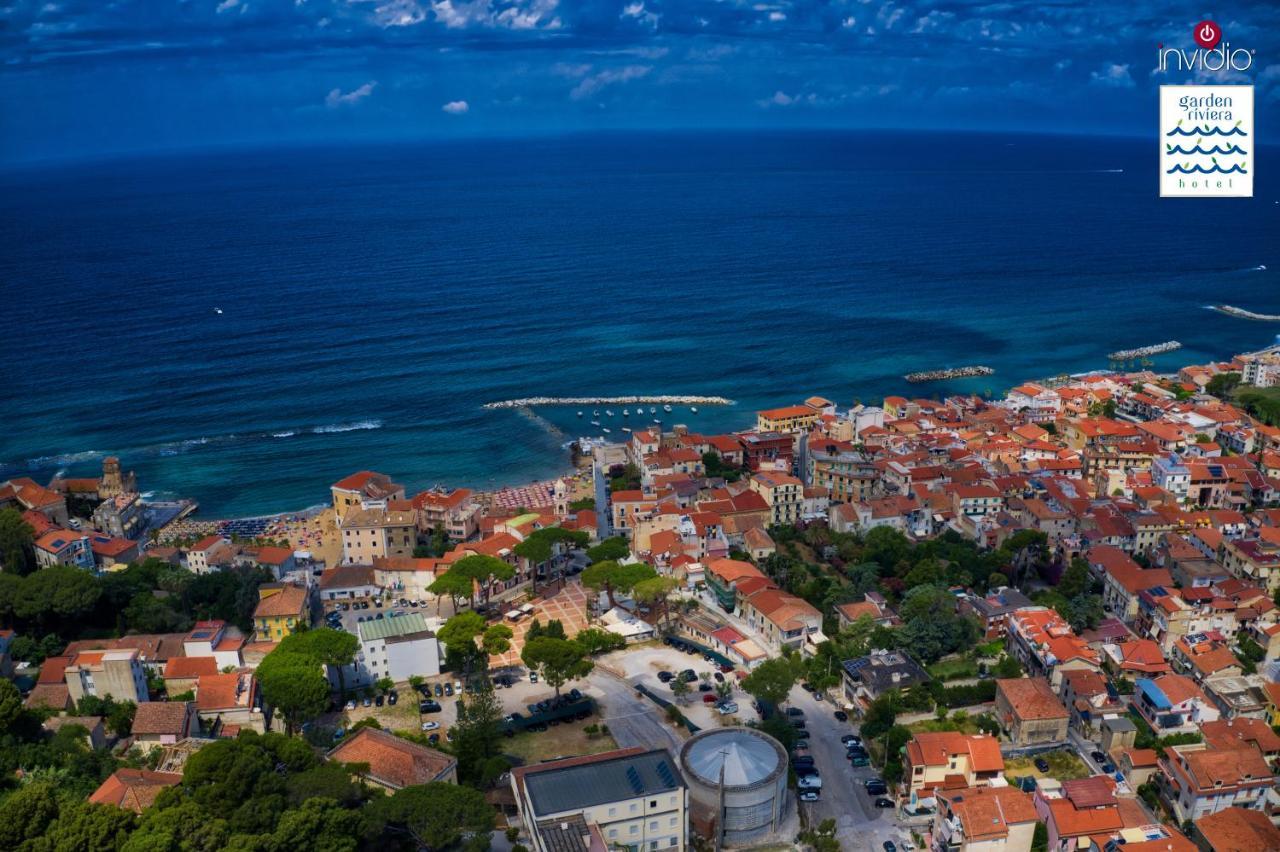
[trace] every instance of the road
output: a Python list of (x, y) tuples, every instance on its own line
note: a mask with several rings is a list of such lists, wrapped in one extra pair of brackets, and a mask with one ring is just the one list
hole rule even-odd
[(611, 734), (620, 747), (667, 748), (674, 755), (678, 755), (683, 740), (659, 715), (659, 708), (648, 699), (638, 695), (629, 683), (598, 669), (588, 677), (588, 683), (603, 706), (600, 721), (608, 725)]
[(821, 799), (815, 803), (802, 803), (800, 807), (809, 809), (810, 824), (815, 824), (825, 819), (835, 819), (837, 826), (837, 838), (844, 849), (879, 850), (885, 840), (893, 840), (900, 850), (910, 838), (910, 832), (898, 824), (892, 809), (876, 809), (862, 782), (879, 774), (874, 768), (853, 768), (848, 761), (840, 737), (858, 730), (853, 724), (836, 720), (833, 715), (837, 707), (830, 701), (819, 701), (799, 687), (794, 687), (788, 704), (804, 711), (812, 756), (823, 780)]

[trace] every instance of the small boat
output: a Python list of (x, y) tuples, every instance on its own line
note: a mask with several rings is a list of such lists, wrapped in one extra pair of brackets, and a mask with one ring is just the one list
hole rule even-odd
[(606, 415), (610, 417), (614, 416), (614, 414), (611, 410), (607, 409), (605, 411)]
[(668, 413), (669, 413), (673, 410), (672, 409), (671, 405), (667, 404), (663, 406), (663, 410)]
[(593, 417), (597, 417), (597, 419), (600, 415), (600, 411), (598, 410), (593, 410)]
[(601, 425), (599, 420), (593, 420), (589, 422), (592, 424), (591, 425), (599, 427)]
[(629, 410), (627, 409), (623, 409), (622, 413), (624, 417), (629, 416)]
[(696, 414), (698, 410), (696, 406), (691, 406), (691, 412)]
[(602, 432), (606, 434), (610, 434), (611, 430), (607, 428), (602, 428)]
[(221, 308), (215, 307), (214, 309), (215, 313), (220, 315), (223, 314), (223, 310)]
[(650, 407), (649, 412), (651, 414), (655, 414), (656, 412), (656, 408), (654, 407)]
[(622, 431), (626, 433), (630, 433), (633, 431), (628, 427), (622, 427)]
[(581, 418), (582, 416), (583, 418), (583, 411), (579, 410), (578, 412), (577, 410), (577, 416)]
[(660, 425), (662, 421), (660, 419), (654, 418), (652, 422)]

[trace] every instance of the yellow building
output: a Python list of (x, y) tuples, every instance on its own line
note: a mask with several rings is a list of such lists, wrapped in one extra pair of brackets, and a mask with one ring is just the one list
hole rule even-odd
[(754, 475), (750, 481), (750, 488), (761, 495), (769, 507), (772, 524), (789, 524), (799, 519), (803, 502), (803, 483), (797, 478), (787, 473), (763, 471)]
[(260, 640), (277, 642), (296, 631), (299, 625), (310, 624), (308, 591), (292, 584), (268, 583), (259, 587), (260, 600), (254, 612), (254, 624)]
[(956, 732), (919, 732), (907, 743), (904, 770), (913, 803), (933, 798), (934, 791), (955, 779), (962, 779), (965, 786), (971, 787), (990, 783), (1001, 775), (1005, 767), (998, 740), (987, 734), (967, 735)]
[(372, 565), (375, 559), (393, 557), (412, 556), (417, 540), (417, 516), (410, 501), (390, 500), (386, 507), (354, 508), (347, 511), (340, 524), (344, 564)]
[(757, 432), (774, 432), (788, 434), (808, 431), (817, 420), (820, 412), (806, 405), (797, 405), (759, 411), (757, 413)]
[(342, 519), (350, 509), (363, 506), (367, 503), (383, 503), (388, 500), (405, 499), (404, 487), (393, 482), (386, 475), (371, 471), (360, 471), (341, 480), (330, 487), (333, 505), (337, 517)]

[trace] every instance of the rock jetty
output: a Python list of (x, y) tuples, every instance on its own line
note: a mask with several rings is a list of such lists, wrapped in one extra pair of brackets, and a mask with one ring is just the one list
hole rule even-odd
[(1280, 321), (1280, 315), (1258, 313), (1234, 306), (1230, 305), (1215, 305), (1211, 308), (1222, 313), (1241, 318), (1259, 321), (1275, 322)]
[(967, 377), (992, 375), (995, 371), (990, 367), (978, 365), (954, 368), (910, 373), (903, 377), (907, 382), (916, 383)]
[(1177, 350), (1182, 348), (1183, 344), (1177, 341), (1167, 341), (1162, 343), (1133, 349), (1122, 350), (1108, 354), (1108, 359), (1112, 361), (1124, 361), (1142, 358)]
[(502, 409), (527, 408), (536, 406), (575, 405), (593, 406), (602, 405), (658, 404), (687, 405), (735, 405), (733, 400), (718, 396), (679, 395), (675, 396), (662, 395), (657, 396), (639, 396), (593, 397), (533, 397), (485, 403), (483, 409)]

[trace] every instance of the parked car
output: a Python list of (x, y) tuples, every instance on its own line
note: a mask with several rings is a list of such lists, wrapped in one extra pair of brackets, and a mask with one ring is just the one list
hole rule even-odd
[(811, 756), (797, 756), (792, 758), (792, 763), (793, 767), (813, 767), (815, 764), (815, 759)]
[(724, 682), (724, 678), (723, 673), (719, 671), (715, 671), (713, 674), (713, 678), (718, 682)]
[(1107, 774), (1113, 774), (1117, 771), (1117, 767), (1110, 760), (1106, 760), (1101, 766), (1102, 771)]
[(1040, 771), (1046, 773), (1050, 772), (1050, 763), (1042, 757), (1037, 757), (1034, 761), (1034, 766)]
[(866, 790), (869, 795), (876, 796), (884, 795), (887, 791), (887, 786), (883, 779), (877, 778), (866, 779), (864, 785)]
[(431, 700), (420, 702), (419, 708), (419, 712), (424, 714), (433, 713), (437, 713), (442, 711), (442, 706), (438, 702)]
[(897, 848), (894, 842), (890, 840), (891, 841), (884, 841), (883, 848), (884, 852), (897, 852)]
[(833, 712), (833, 716), (837, 721), (842, 722), (848, 722), (848, 716), (846, 712), (842, 710), (837, 710)]
[(713, 689), (712, 685), (708, 683), (701, 683), (698, 687), (698, 691), (704, 693), (711, 693)]
[(891, 808), (895, 807), (895, 803), (890, 799), (883, 797), (877, 797), (874, 802), (874, 806), (877, 808)]
[(447, 697), (452, 697), (454, 694), (454, 689), (452, 684), (446, 683), (443, 688), (444, 690), (444, 695)]
[(807, 789), (799, 792), (798, 799), (803, 802), (815, 802), (820, 800), (820, 790), (816, 789)]
[(398, 699), (398, 692), (394, 689), (388, 694), (387, 702), (389, 706), (396, 706)]
[(385, 699), (383, 695), (380, 694), (375, 697), (374, 702), (375, 706), (381, 707), (384, 705)]
[(794, 748), (798, 750), (803, 749), (807, 750), (810, 746), (810, 741), (806, 738), (800, 738), (795, 741)]
[(345, 710), (354, 710), (356, 706), (356, 703), (354, 699), (347, 701), (345, 705)]
[(440, 740), (440, 737), (438, 733), (433, 733), (428, 736), (428, 740), (429, 744), (433, 746), (438, 744)]
[(815, 688), (807, 682), (802, 682), (800, 685), (802, 689), (806, 691), (811, 693), (815, 692)]
[(807, 730), (806, 722), (802, 719), (791, 719), (791, 726), (797, 730)]
[(715, 707), (717, 712), (723, 715), (727, 715), (737, 713), (739, 709), (738, 705), (734, 702), (730, 701), (731, 702), (723, 702)]
[(1099, 750), (1095, 750), (1090, 753), (1090, 757), (1097, 763), (1101, 765), (1108, 760), (1107, 755)]
[(804, 713), (802, 709), (794, 707), (789, 707), (786, 711), (786, 715), (792, 717), (800, 718), (804, 718)]
[(675, 675), (668, 671), (664, 670), (658, 672), (657, 677), (661, 683), (667, 683), (674, 679)]
[(372, 704), (372, 698), (365, 696), (362, 701), (362, 706), (366, 707), (370, 707)]
[(852, 767), (866, 767), (870, 765), (869, 757), (865, 756), (859, 756), (850, 758), (850, 763)]
[(421, 724), (421, 730), (425, 732), (428, 731), (438, 730), (440, 726), (439, 722), (433, 721), (426, 721)]
[(538, 676), (536, 672), (529, 672), (529, 683), (538, 683)]
[(861, 744), (862, 740), (859, 736), (852, 734), (841, 735), (840, 741), (843, 745), (847, 746), (851, 744)]
[(438, 683), (434, 685), (434, 695), (437, 697), (442, 697), (444, 693), (443, 692), (443, 686)]
[(686, 669), (681, 672), (679, 676), (683, 680), (687, 682), (692, 682), (697, 680), (697, 674), (691, 669)]

